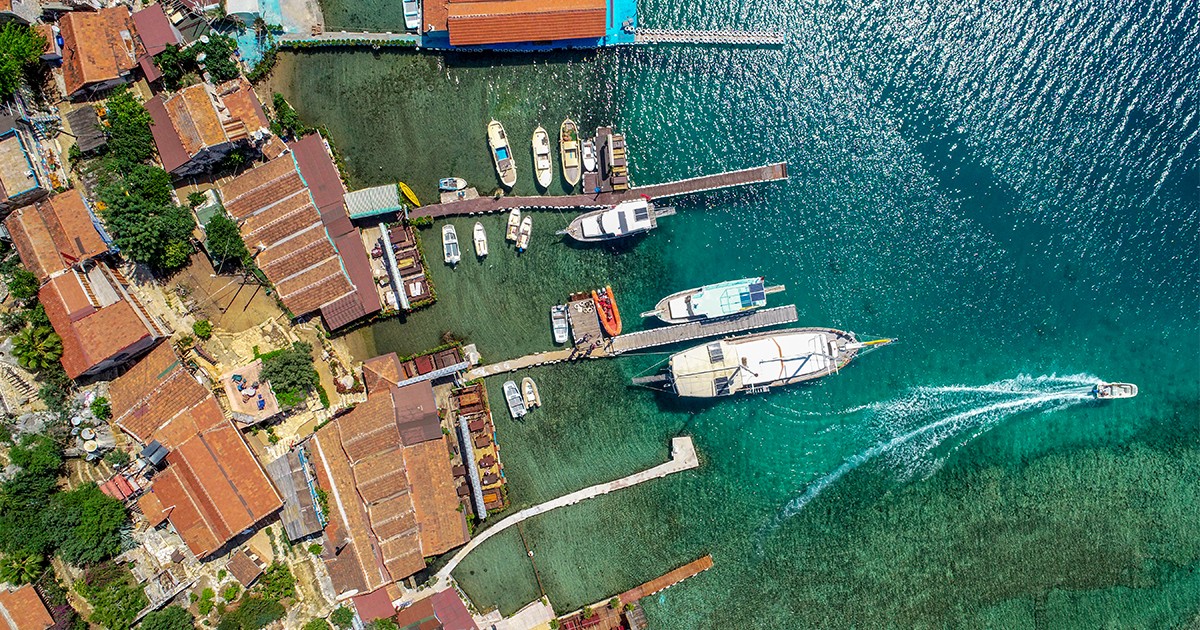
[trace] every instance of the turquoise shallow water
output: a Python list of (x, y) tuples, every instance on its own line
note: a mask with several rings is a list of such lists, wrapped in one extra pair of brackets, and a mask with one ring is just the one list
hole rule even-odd
[[(514, 501), (523, 506), (662, 462), (671, 435), (693, 434), (704, 461), (700, 469), (545, 515), (480, 547), (455, 575), (479, 605), (511, 611), (540, 594), (520, 537), (529, 541), (543, 586), (559, 611), (598, 601), (709, 552), (715, 569), (644, 602), (654, 627), (1165, 627), (1200, 622), (1200, 289), (1197, 58), (1200, 30), (1195, 3), (915, 3), (652, 2), (641, 4), (643, 23), (654, 26), (782, 28), (790, 35), (782, 51), (673, 47), (515, 58), (336, 52), (285, 57), (274, 81), (306, 118), (329, 127), (359, 186), (403, 179), (428, 198), (437, 177), (459, 174), (485, 190), (495, 186), (482, 129), (493, 115), (504, 122), (518, 150), (536, 123), (550, 127), (569, 114), (586, 128), (614, 121), (629, 137), (635, 182), (650, 183), (783, 159), (791, 165), (788, 182), (679, 200), (680, 213), (635, 246), (616, 251), (567, 247), (552, 236), (569, 215), (537, 213), (532, 250), (520, 257), (500, 245), (501, 218), (485, 217), (494, 249), (486, 263), (465, 260), (456, 271), (433, 264), (440, 304), (405, 321), (382, 322), (370, 331), (377, 349), (408, 352), (435, 345), (445, 329), (475, 340), (488, 361), (550, 348), (546, 308), (570, 291), (611, 282), (629, 318), (669, 291), (758, 273), (789, 287), (776, 301), (796, 303), (803, 322), (901, 338), (821, 383), (751, 398), (692, 405), (625, 386), (661, 355), (533, 369), (547, 404), (521, 422), (497, 421)], [(1143, 392), (1135, 400), (1096, 405), (1078, 395), (1096, 377), (1137, 382)], [(533, 193), (531, 157), (520, 149), (518, 193)], [(469, 234), (473, 220), (455, 220), (460, 234)]]

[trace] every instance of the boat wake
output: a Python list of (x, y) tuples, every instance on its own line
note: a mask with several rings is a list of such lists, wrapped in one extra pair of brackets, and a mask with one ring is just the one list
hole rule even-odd
[(1090, 389), (1100, 379), (1088, 375), (1019, 377), (979, 386), (916, 387), (903, 397), (878, 405), (858, 409), (873, 412), (882, 430), (880, 441), (845, 460), (839, 467), (811, 483), (784, 507), (777, 520), (791, 518), (838, 480), (865, 463), (881, 457), (890, 459), (900, 479), (908, 479), (918, 473), (930, 474), (938, 469), (950, 453), (945, 451), (935, 458), (928, 457), (945, 444), (953, 452), (1001, 422), (1018, 414), (1053, 411), (1091, 400)]

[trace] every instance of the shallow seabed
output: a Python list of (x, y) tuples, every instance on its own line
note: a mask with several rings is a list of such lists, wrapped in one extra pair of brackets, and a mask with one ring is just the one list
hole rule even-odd
[[(673, 434), (694, 435), (703, 467), (542, 516), (481, 546), (455, 574), (477, 604), (510, 612), (540, 595), (532, 568), (561, 612), (608, 597), (708, 552), (716, 567), (645, 602), (653, 628), (814, 627), (1163, 627), (1200, 623), (1200, 247), (1198, 76), (1200, 25), (1196, 2), (979, 3), (710, 1), (689, 4), (652, 0), (641, 5), (643, 23), (655, 26), (778, 28), (790, 33), (783, 50), (671, 47), (512, 57), (350, 52), (284, 55), (274, 81), (307, 120), (328, 126), (358, 187), (403, 179), (428, 200), (439, 176), (463, 176), (486, 193), (497, 185), (484, 142), (484, 126), (492, 116), (505, 123), (518, 158), (518, 194), (534, 193), (528, 137), (537, 123), (552, 130), (568, 114), (586, 129), (612, 122), (629, 135), (634, 179), (644, 184), (787, 159), (788, 182), (679, 200), (680, 212), (635, 245), (617, 250), (569, 247), (552, 236), (570, 216), (537, 212), (531, 250), (520, 257), (502, 243), (502, 216), (484, 216), (493, 254), (482, 264), (469, 256), (454, 270), (439, 264), (438, 227), (422, 231), (440, 299), (435, 308), (368, 330), (378, 351), (411, 352), (434, 345), (446, 329), (469, 338), (489, 362), (551, 347), (547, 309), (567, 292), (612, 283), (630, 330), (659, 296), (690, 286), (755, 274), (789, 287), (773, 303), (796, 303), (802, 322), (901, 339), (817, 384), (750, 398), (691, 405), (626, 385), (664, 357), (649, 355), (533, 369), (546, 405), (517, 423), (495, 408), (502, 455), (518, 508), (662, 462)], [(1082, 395), (1095, 377), (1139, 383), (1138, 399), (1098, 404)], [(454, 221), (465, 242), (475, 218)], [(487, 383), (497, 401), (502, 378)]]

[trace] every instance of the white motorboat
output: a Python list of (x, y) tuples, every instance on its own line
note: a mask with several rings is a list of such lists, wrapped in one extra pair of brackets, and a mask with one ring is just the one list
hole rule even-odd
[(667, 324), (678, 324), (692, 321), (735, 316), (767, 305), (767, 295), (785, 290), (783, 286), (766, 286), (763, 277), (757, 277), (723, 282), (678, 292), (665, 297), (657, 303), (654, 310), (643, 312), (641, 317), (656, 317)]
[(502, 124), (495, 120), (491, 120), (487, 128), (488, 141), (496, 170), (502, 184), (507, 188), (511, 189), (516, 180), (516, 168), (507, 136)]
[(550, 310), (553, 336), (555, 344), (562, 344), (567, 342), (569, 337), (569, 308), (565, 305), (554, 305)]
[(647, 232), (657, 227), (658, 218), (675, 214), (675, 208), (657, 206), (645, 199), (622, 202), (612, 207), (585, 213), (576, 217), (566, 229), (558, 233), (582, 242), (595, 242), (618, 239)]
[(517, 208), (513, 208), (510, 212), (507, 224), (505, 240), (515, 242), (517, 239), (519, 230), (521, 223), (521, 211)]
[(439, 180), (439, 190), (443, 192), (454, 192), (465, 189), (467, 186), (467, 182), (465, 179), (457, 177), (447, 177)]
[(403, 0), (402, 4), (405, 24), (407, 30), (420, 30), (421, 22), (421, 13), (418, 0)]
[(532, 216), (526, 215), (522, 221), (519, 231), (516, 243), (517, 252), (524, 252), (528, 247), (530, 241), (532, 229)]
[(523, 395), (515, 382), (511, 380), (503, 383), (503, 389), (506, 402), (510, 414), (513, 419), (518, 419), (527, 414), (527, 409)]
[(1129, 383), (1105, 382), (1100, 382), (1095, 385), (1091, 391), (1091, 395), (1100, 400), (1132, 398), (1138, 395), (1138, 389), (1137, 385)]
[(524, 377), (521, 383), (524, 399), (527, 409), (541, 406), (540, 394), (536, 384), (530, 377)]
[(457, 235), (454, 226), (450, 224), (445, 224), (442, 229), (442, 239), (444, 254), (444, 260), (446, 264), (455, 265), (461, 260), (461, 254)]
[(597, 156), (594, 141), (590, 139), (583, 142), (582, 151), (582, 160), (583, 168), (588, 172), (595, 172), (597, 169)]
[(478, 258), (485, 258), (488, 254), (488, 244), (486, 232), (481, 222), (476, 222), (473, 229), (473, 238), (475, 251)]
[(581, 176), (580, 163), (580, 154), (577, 125), (569, 118), (560, 125), (560, 158), (563, 178), (573, 188), (578, 184)]
[(538, 183), (543, 189), (548, 188), (552, 180), (552, 170), (551, 152), (548, 134), (543, 127), (538, 126), (533, 133), (532, 144), (536, 177)]

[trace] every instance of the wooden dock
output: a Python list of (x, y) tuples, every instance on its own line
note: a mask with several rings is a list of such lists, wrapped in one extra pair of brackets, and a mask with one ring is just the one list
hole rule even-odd
[(700, 30), (650, 29), (638, 28), (634, 34), (636, 44), (685, 44), (751, 46), (781, 46), (785, 44), (785, 35), (780, 31)]
[(735, 317), (709, 322), (692, 322), (628, 333), (612, 338), (607, 348), (608, 353), (612, 355), (710, 337), (723, 336), (755, 329), (797, 322), (798, 317), (795, 305), (777, 307), (758, 310)]
[(732, 187), (782, 180), (788, 178), (786, 161), (762, 166), (653, 185), (635, 187), (625, 191), (559, 196), (514, 196), (488, 197), (428, 205), (410, 211), (410, 217), (432, 217), (436, 219), (508, 211), (512, 209), (534, 210), (588, 209), (606, 207), (645, 196), (656, 199), (678, 196)]
[(712, 567), (714, 563), (711, 555), (707, 555), (673, 570), (661, 576), (623, 593), (619, 596), (622, 603), (632, 603), (645, 597), (653, 595), (684, 580), (694, 576)]

